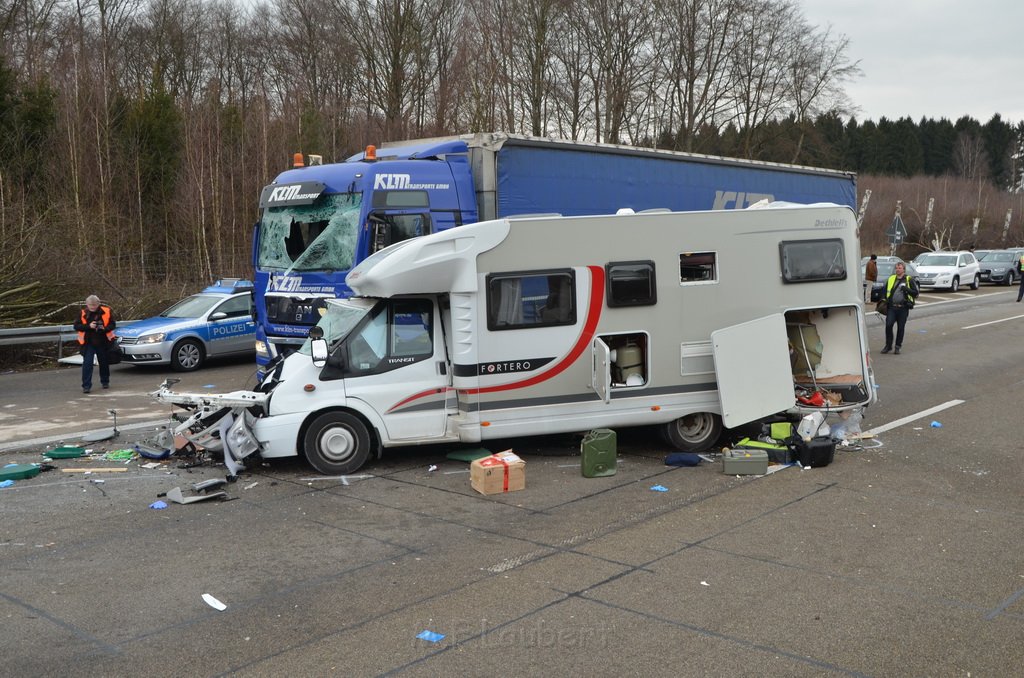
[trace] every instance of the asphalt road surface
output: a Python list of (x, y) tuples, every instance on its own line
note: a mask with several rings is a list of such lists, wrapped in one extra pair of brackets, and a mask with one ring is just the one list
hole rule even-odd
[[(618, 473), (604, 478), (582, 478), (574, 436), (508, 441), (526, 460), (526, 490), (486, 497), (471, 490), (466, 464), (445, 458), (451, 447), (394, 450), (350, 479), (320, 477), (299, 460), (254, 466), (225, 489), (231, 500), (149, 508), (162, 492), (226, 474), (219, 465), (182, 468), (176, 460), (148, 470), (136, 462), (61, 460), (56, 469), (0, 490), (3, 524), (0, 534), (0, 675), (509, 675), (1018, 676), (1024, 663), (1024, 485), (1018, 396), (1024, 383), (1024, 304), (1014, 304), (1015, 291), (987, 288), (958, 296), (928, 293), (912, 314), (902, 356), (880, 355), (883, 328), (875, 318), (869, 324), (880, 402), (867, 411), (863, 428), (877, 433), (861, 447), (840, 448), (831, 466), (807, 470), (791, 467), (763, 477), (724, 475), (716, 463), (677, 469), (662, 464), (667, 450), (646, 431), (620, 431)], [(73, 434), (110, 425), (103, 402), (115, 404), (122, 420), (146, 425), (96, 446), (97, 452), (130, 444), (167, 412), (144, 401), (166, 374), (118, 367), (109, 392), (81, 396), (74, 370), (0, 375), (0, 408), (6, 447), (0, 462), (38, 461), (46, 437), (73, 443)], [(189, 375), (185, 387), (241, 388), (250, 377), (251, 366), (241, 362)], [(83, 474), (65, 471), (118, 467), (126, 471)]]

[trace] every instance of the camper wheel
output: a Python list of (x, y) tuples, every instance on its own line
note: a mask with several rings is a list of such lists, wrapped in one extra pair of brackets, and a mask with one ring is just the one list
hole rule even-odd
[(722, 423), (719, 416), (711, 413), (700, 412), (687, 415), (662, 425), (661, 430), (662, 436), (667, 443), (680, 450), (690, 452), (704, 452), (713, 446), (720, 436), (722, 431)]
[(371, 434), (361, 419), (348, 412), (333, 411), (321, 414), (312, 420), (304, 435), (304, 453), (311, 466), (321, 473), (331, 475), (341, 475), (353, 473), (363, 466), (369, 458), (371, 450)]

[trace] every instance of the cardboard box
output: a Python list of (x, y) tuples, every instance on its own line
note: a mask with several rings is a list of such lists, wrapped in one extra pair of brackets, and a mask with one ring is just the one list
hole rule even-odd
[(490, 456), (475, 460), (471, 463), (470, 474), (471, 484), (474, 490), (487, 495), (521, 490), (525, 488), (525, 462), (510, 449)]
[(733, 475), (762, 475), (767, 473), (768, 461), (768, 455), (765, 450), (750, 449), (746, 450), (727, 450), (722, 455), (722, 473)]

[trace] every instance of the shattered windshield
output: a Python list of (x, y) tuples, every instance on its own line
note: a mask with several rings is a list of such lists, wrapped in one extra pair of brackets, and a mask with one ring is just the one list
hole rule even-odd
[(362, 195), (357, 193), (323, 195), (313, 205), (294, 205), (265, 208), (261, 222), (258, 258), (258, 268), (265, 270), (279, 270), (288, 272), (349, 270), (354, 264), (359, 228), (359, 215)]
[[(348, 334), (377, 304), (377, 300), (364, 298), (350, 298), (348, 299), (332, 299), (328, 301), (323, 311), (323, 315), (317, 325), (323, 329), (328, 346), (333, 348), (338, 342), (345, 338)], [(299, 351), (310, 356), (310, 339), (308, 337)]]

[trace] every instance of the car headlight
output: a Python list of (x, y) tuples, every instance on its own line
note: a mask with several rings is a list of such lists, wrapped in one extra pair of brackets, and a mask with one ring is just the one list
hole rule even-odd
[(144, 335), (139, 338), (137, 342), (139, 344), (151, 344), (160, 343), (164, 341), (167, 333), (159, 333)]
[(261, 357), (268, 358), (270, 357), (266, 342), (261, 340), (255, 340), (255, 346), (256, 354)]
[(1002, 273), (1006, 271), (1008, 267), (994, 267), (991, 272), (998, 273)]

